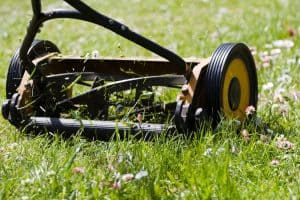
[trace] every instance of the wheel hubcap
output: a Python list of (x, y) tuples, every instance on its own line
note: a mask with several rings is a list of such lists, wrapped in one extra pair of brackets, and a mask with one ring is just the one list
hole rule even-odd
[(237, 109), (240, 103), (241, 93), (241, 89), (239, 81), (235, 76), (231, 81), (229, 86), (228, 99), (229, 104), (231, 109), (234, 111)]

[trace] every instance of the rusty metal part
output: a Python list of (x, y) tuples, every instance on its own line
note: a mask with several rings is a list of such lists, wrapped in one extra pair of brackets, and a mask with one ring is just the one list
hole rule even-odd
[[(135, 77), (148, 76), (152, 76), (166, 74), (175, 74), (180, 75), (184, 74), (181, 67), (179, 67), (168, 61), (163, 59), (156, 59), (134, 58), (107, 58), (95, 59), (73, 58), (67, 57), (47, 56), (43, 58), (36, 61), (36, 64), (38, 67), (39, 72), (43, 75), (47, 75), (64, 73), (85, 72), (92, 72), (101, 74), (101, 77), (107, 80), (117, 80)], [(197, 65), (202, 60), (196, 59), (186, 59), (186, 64), (192, 67)]]
[(190, 78), (188, 83), (183, 85), (181, 91), (177, 97), (177, 105), (175, 113), (175, 122), (178, 129), (186, 132), (192, 130), (195, 126), (195, 118), (200, 119), (202, 117), (197, 117), (194, 115), (200, 115), (200, 109), (203, 109), (206, 103), (205, 100), (205, 92), (204, 88), (205, 78), (205, 72), (211, 58), (207, 58), (202, 60), (199, 64), (194, 67)]
[(208, 58), (206, 59), (202, 59), (197, 65), (193, 67), (192, 73), (190, 79), (187, 84), (183, 85), (183, 89), (179, 95), (183, 99), (185, 104), (192, 104), (196, 106), (199, 106), (205, 102), (200, 101), (204, 99), (199, 97), (204, 93), (204, 91), (200, 89), (203, 88), (199, 86), (202, 85), (202, 81), (204, 80), (204, 75), (210, 59)]
[(32, 105), (33, 99), (32, 97), (33, 81), (30, 77), (30, 74), (26, 71), (25, 71), (20, 84), (18, 88), (17, 87), (17, 92), (19, 95), (19, 100), (17, 106), (18, 109), (23, 118), (25, 118), (28, 116), (32, 115), (33, 111)]
[[(49, 83), (54, 82), (59, 85), (69, 84), (77, 80), (94, 80), (95, 86), (88, 91), (80, 95), (57, 102), (56, 107), (67, 107), (76, 104), (84, 104), (88, 105), (89, 110), (94, 112), (89, 112), (92, 114), (91, 118), (97, 118), (104, 113), (108, 113), (108, 100), (103, 93), (108, 93), (110, 94), (116, 91), (124, 90), (132, 88), (155, 86), (155, 85), (168, 86), (182, 85), (181, 93), (180, 94), (182, 101), (180, 105), (183, 107), (179, 109), (181, 120), (177, 121), (176, 125), (182, 129), (187, 129), (189, 118), (191, 108), (198, 108), (201, 104), (201, 95), (203, 92), (197, 88), (197, 85), (202, 84), (203, 74), (210, 59), (205, 59), (196, 65), (196, 61), (194, 60), (189, 62), (190, 65), (194, 66), (190, 81), (186, 84), (184, 84), (186, 80), (183, 75), (173, 75), (155, 76), (134, 78), (112, 82), (105, 85), (96, 85), (95, 80), (109, 79), (109, 76), (102, 73), (92, 72), (84, 72), (58, 73), (57, 69), (63, 70), (60, 72), (65, 72), (69, 70), (63, 68), (71, 65), (62, 65), (61, 68), (56, 67), (48, 68), (54, 70), (55, 74), (48, 73), (44, 80)], [(33, 81), (29, 79), (29, 74), (25, 73), (18, 90), (20, 98), (18, 107), (24, 118), (32, 115), (32, 107), (30, 103), (32, 100), (32, 95)], [(124, 64), (131, 64), (137, 69), (142, 66), (150, 67), (149, 66), (156, 67), (160, 65), (170, 65), (169, 61), (159, 60), (145, 60), (145, 59), (137, 61), (134, 59), (121, 59)], [(45, 67), (49, 65), (48, 61), (54, 59), (56, 64), (59, 63), (54, 53), (41, 58), (36, 59), (34, 62), (38, 67), (41, 74), (45, 73)], [(90, 64), (94, 62), (94, 66), (100, 69), (104, 66), (116, 62), (112, 59), (106, 59), (102, 60), (98, 59), (90, 59), (85, 62), (86, 69), (89, 69)], [(71, 64), (77, 60), (70, 59), (66, 59), (66, 61), (72, 61)], [(83, 63), (84, 59), (78, 59), (80, 60), (79, 64)], [(113, 73), (111, 73), (114, 79), (117, 76)], [(148, 111), (155, 109), (149, 106)], [(135, 72), (133, 76), (137, 76)], [(125, 78), (124, 74), (121, 78)], [(120, 70), (119, 72), (125, 73)]]

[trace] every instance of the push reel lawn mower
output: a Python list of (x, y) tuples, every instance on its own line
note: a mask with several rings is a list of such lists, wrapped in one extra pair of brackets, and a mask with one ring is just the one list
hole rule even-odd
[[(132, 31), (125, 25), (98, 12), (79, 0), (63, 0), (75, 9), (42, 12), (41, 0), (31, 0), (33, 12), (33, 16), (21, 46), (12, 57), (8, 70), (6, 86), (6, 100), (2, 106), (2, 116), (15, 126), (31, 131), (47, 131), (71, 133), (82, 130), (85, 135), (92, 135), (102, 139), (111, 137), (115, 132), (136, 134), (141, 133), (160, 133), (164, 131), (173, 130), (188, 132), (197, 130), (199, 124), (208, 119), (212, 119), (213, 124), (217, 124), (221, 113), (228, 117), (236, 118), (243, 121), (246, 117), (245, 108), (250, 105), (256, 107), (257, 101), (257, 79), (255, 63), (247, 46), (242, 43), (228, 43), (220, 45), (210, 58), (204, 59), (184, 59), (167, 49), (144, 37)], [(50, 20), (59, 18), (71, 18), (85, 21), (102, 26), (160, 56), (161, 59), (94, 58), (68, 57), (62, 56), (57, 46), (48, 40), (36, 40), (35, 37), (44, 22)], [(166, 100), (164, 93), (171, 93), (177, 90), (177, 96), (171, 101)]]

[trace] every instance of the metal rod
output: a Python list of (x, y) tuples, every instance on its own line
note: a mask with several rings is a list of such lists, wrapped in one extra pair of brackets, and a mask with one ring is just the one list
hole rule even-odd
[(124, 135), (124, 133), (131, 134), (135, 134), (139, 133), (144, 134), (160, 134), (165, 131), (176, 131), (175, 126), (167, 125), (163, 124), (143, 123), (130, 123), (111, 121), (87, 120), (80, 120), (60, 118), (38, 117), (31, 117), (27, 126), (26, 125), (27, 130), (34, 130), (34, 131), (38, 130), (42, 131), (47, 130), (47, 131), (64, 133), (69, 134), (76, 134), (76, 132), (81, 131), (83, 132), (85, 136), (97, 136), (102, 139), (108, 139), (116, 133)]
[(41, 14), (42, 6), (41, 5), (41, 1), (39, 0), (31, 0), (32, 8), (34, 15), (37, 16)]
[(28, 58), (27, 54), (34, 39), (43, 21), (41, 20), (42, 16), (41, 9), (42, 9), (40, 0), (31, 0), (33, 13), (33, 16), (28, 26), (26, 34), (24, 38), (19, 52), (21, 64), (25, 67), (25, 69), (29, 71), (30, 74), (33, 70), (35, 66)]

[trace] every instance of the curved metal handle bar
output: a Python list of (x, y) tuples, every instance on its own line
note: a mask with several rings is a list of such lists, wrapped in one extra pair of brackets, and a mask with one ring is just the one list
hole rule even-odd
[(44, 13), (42, 11), (41, 0), (31, 0), (32, 4), (33, 13), (33, 17), (30, 23), (26, 34), (20, 49), (20, 58), (22, 63), (26, 68), (29, 72), (32, 72), (34, 66), (32, 62), (28, 59), (27, 54), (31, 44), (33, 41), (43, 22), (53, 19), (62, 18), (68, 18), (81, 20), (96, 24), (102, 26), (127, 39), (168, 60), (175, 65), (179, 66), (182, 70), (182, 75), (183, 73), (188, 80), (191, 71), (191, 67), (179, 56), (171, 51), (144, 37), (133, 31), (132, 31), (125, 25), (94, 10), (79, 0), (63, 0), (77, 10), (55, 10), (50, 12)]

